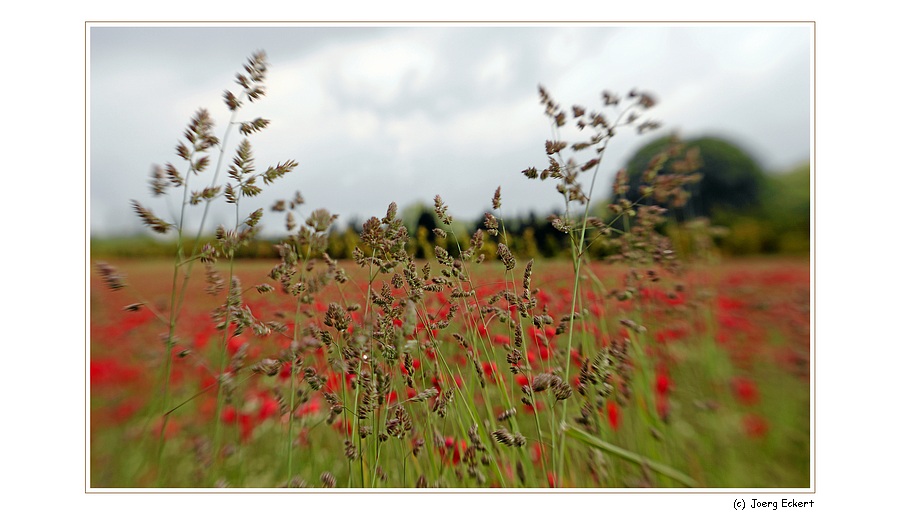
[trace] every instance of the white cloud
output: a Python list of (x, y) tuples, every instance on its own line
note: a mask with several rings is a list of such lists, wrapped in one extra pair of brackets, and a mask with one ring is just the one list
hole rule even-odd
[(494, 92), (503, 90), (509, 85), (515, 74), (509, 53), (506, 49), (499, 48), (495, 48), (482, 57), (477, 64), (475, 74), (477, 82), (479, 88)]
[(375, 103), (380, 106), (390, 106), (399, 102), (405, 93), (420, 92), (432, 82), (437, 59), (432, 49), (418, 42), (415, 37), (411, 38), (401, 34), (341, 46), (328, 51), (332, 69), (331, 78), (342, 94), (356, 100), (362, 100)]
[[(539, 211), (555, 204), (555, 194), (534, 193), (534, 185), (516, 174), (524, 167), (544, 165), (543, 142), (551, 134), (537, 99), (536, 86), (543, 83), (563, 105), (580, 104), (594, 109), (604, 88), (623, 93), (636, 86), (656, 93), (661, 103), (650, 115), (688, 132), (708, 129), (736, 134), (774, 155), (797, 155), (796, 148), (808, 140), (809, 30), (759, 26), (649, 26), (451, 27), (394, 27), (381, 30), (327, 29), (284, 31), (254, 30), (246, 40), (278, 57), (270, 70), (267, 97), (241, 111), (242, 120), (260, 116), (273, 120), (270, 128), (252, 139), (259, 167), (290, 158), (300, 162), (300, 170), (280, 185), (281, 193), (301, 189), (314, 204), (340, 212), (344, 218), (380, 213), (392, 199), (404, 204), (440, 193), (464, 216), (477, 215), (499, 182), (509, 194), (505, 207)], [(241, 62), (224, 67), (214, 38), (235, 36), (226, 30), (205, 33), (202, 47), (190, 29), (167, 32), (164, 46), (151, 30), (133, 38), (127, 29), (102, 40), (116, 52), (98, 52), (93, 68), (92, 213), (106, 213), (128, 208), (112, 194), (146, 195), (146, 176), (152, 162), (166, 162), (190, 115), (200, 106), (209, 107), (221, 130), (228, 114), (220, 98)], [(625, 134), (611, 146), (604, 165), (614, 169), (643, 141)], [(124, 213), (91, 220), (96, 230), (131, 213)], [(198, 49), (189, 62), (179, 58), (186, 48)], [(769, 125), (777, 120), (779, 131)]]

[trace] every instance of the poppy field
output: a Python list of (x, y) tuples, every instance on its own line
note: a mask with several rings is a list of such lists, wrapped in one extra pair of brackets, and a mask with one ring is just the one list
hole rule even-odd
[[(651, 131), (660, 125), (644, 115), (657, 103), (652, 95), (635, 89), (624, 95), (603, 91), (601, 109), (563, 108), (539, 85), (539, 101), (550, 123), (546, 168), (529, 167), (519, 173), (540, 186), (554, 184), (566, 207), (546, 219), (562, 240), (556, 259), (541, 254), (534, 240), (507, 230), (500, 186), (494, 191), (489, 212), (474, 226), (455, 220), (440, 195), (434, 196), (432, 227), (403, 220), (396, 203), (337, 238), (336, 215), (323, 208), (309, 210), (301, 192), (275, 202), (266, 215), (284, 216), (285, 237), (275, 243), (258, 238), (264, 212), (253, 198), (299, 166), (292, 159), (258, 170), (249, 138), (267, 127), (269, 120), (237, 121), (242, 105), (265, 96), (266, 55), (258, 51), (237, 75), (238, 91), (223, 94), (231, 117), (220, 139), (208, 110), (197, 110), (174, 151), (181, 161), (152, 168), (150, 189), (169, 217), (159, 217), (145, 201), (130, 201), (142, 223), (172, 245), (172, 259), (124, 259), (92, 254), (89, 295), (88, 473), (90, 488), (289, 488), (408, 489), (811, 488), (812, 390), (810, 263), (808, 256), (723, 260), (715, 243), (723, 230), (705, 218), (684, 216), (702, 176), (700, 152), (672, 137), (637, 173), (616, 172), (609, 197), (593, 190), (606, 146), (622, 130)], [(233, 224), (206, 227), (214, 201), (234, 210)], [(278, 258), (244, 259), (239, 252), (251, 244), (267, 244)], [(330, 253), (340, 238), (344, 254)], [(226, 148), (235, 152), (226, 167)]]
[(171, 263), (151, 260), (102, 263), (107, 272), (92, 273), (90, 295), (90, 484), (96, 488), (172, 487), (529, 488), (735, 487), (752, 488), (810, 488), (810, 262), (780, 258), (707, 263), (660, 275), (623, 265), (593, 264), (582, 270), (577, 316), (572, 320), (572, 263), (539, 260), (509, 268), (499, 261), (474, 264), (461, 289), (430, 287), (418, 298), (409, 295), (412, 278), (375, 274), (354, 262), (309, 264), (310, 271), (338, 277), (303, 301), (271, 285), (275, 261), (236, 261), (241, 296), (231, 307), (252, 316), (250, 327), (233, 321), (226, 328), (216, 310), (221, 300), (200, 280), (186, 291), (172, 345), (166, 345)]

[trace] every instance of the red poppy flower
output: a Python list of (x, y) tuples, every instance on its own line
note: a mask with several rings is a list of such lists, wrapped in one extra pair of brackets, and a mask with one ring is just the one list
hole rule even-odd
[(748, 405), (753, 405), (759, 402), (759, 395), (757, 387), (754, 381), (745, 377), (735, 377), (732, 381), (732, 388), (739, 401), (743, 404)]
[(543, 402), (538, 400), (532, 405), (524, 405), (524, 411), (528, 414), (532, 414), (536, 412), (540, 412), (544, 410), (545, 406)]
[(237, 413), (235, 407), (231, 405), (227, 405), (222, 411), (221, 416), (221, 421), (227, 424), (231, 424), (235, 422), (237, 418)]
[(495, 362), (482, 362), (482, 368), (484, 373), (488, 378), (492, 378), (494, 374), (498, 368)]
[(315, 397), (310, 400), (302, 404), (297, 412), (299, 416), (302, 416), (317, 413), (321, 411), (321, 405), (320, 401), (318, 397)]
[(240, 426), (241, 438), (243, 442), (249, 441), (250, 437), (251, 437), (255, 427), (252, 417), (248, 414), (242, 413), (238, 415), (238, 422)]
[(212, 335), (215, 334), (216, 330), (214, 326), (209, 326), (194, 336), (194, 347), (198, 350), (204, 349), (207, 345)]
[(240, 335), (235, 335), (228, 340), (227, 345), (227, 350), (229, 355), (233, 355), (247, 342), (246, 338)]
[(608, 420), (612, 429), (617, 431), (619, 427), (620, 418), (618, 404), (614, 401), (607, 401), (607, 414)]
[(543, 332), (536, 327), (532, 326), (527, 331), (531, 341), (535, 344), (544, 344), (543, 337)]
[(353, 426), (351, 422), (346, 422), (341, 418), (332, 425), (334, 429), (339, 432), (343, 432), (349, 438), (352, 434)]
[(452, 436), (446, 436), (443, 447), (438, 447), (439, 452), (444, 460), (453, 464), (456, 465), (460, 462), (462, 455), (466, 448), (466, 444), (464, 440), (456, 441)]
[(769, 427), (767, 421), (759, 415), (749, 414), (744, 417), (743, 422), (745, 433), (752, 438), (760, 438), (766, 435)]
[(90, 364), (90, 378), (92, 386), (97, 386), (103, 384), (108, 384), (120, 386), (136, 380), (140, 375), (139, 369), (121, 364), (115, 360), (109, 359), (92, 360)]
[(668, 375), (664, 372), (660, 372), (657, 376), (656, 383), (656, 390), (659, 395), (666, 395), (670, 391), (671, 385), (671, 380)]
[(739, 300), (723, 296), (717, 297), (716, 303), (718, 308), (723, 311), (728, 311), (740, 309), (744, 306), (743, 302)]
[(552, 299), (550, 295), (545, 292), (544, 290), (541, 290), (536, 293), (536, 298), (539, 304), (545, 304), (550, 303)]
[(258, 419), (261, 421), (268, 418), (276, 416), (280, 411), (280, 407), (277, 401), (273, 398), (269, 396), (265, 396), (262, 400), (258, 414)]
[(291, 375), (291, 364), (293, 363), (289, 362), (283, 362), (279, 372), (279, 377), (283, 379), (288, 379)]
[(547, 361), (550, 357), (550, 351), (549, 347), (545, 346), (540, 346), (539, 351), (542, 360)]
[(580, 354), (578, 350), (576, 349), (572, 349), (570, 353), (570, 357), (573, 365), (580, 367), (582, 363), (582, 359)]

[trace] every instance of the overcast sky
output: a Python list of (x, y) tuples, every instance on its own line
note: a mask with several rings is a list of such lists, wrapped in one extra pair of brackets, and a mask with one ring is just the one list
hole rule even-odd
[[(541, 25), (485, 24), (297, 26), (269, 25), (91, 25), (89, 29), (89, 135), (90, 231), (95, 236), (142, 230), (129, 202), (135, 198), (165, 217), (173, 204), (151, 197), (147, 180), (153, 164), (180, 163), (173, 150), (190, 118), (199, 107), (210, 109), (220, 138), (229, 114), (221, 99), (224, 89), (236, 90), (234, 75), (252, 52), (265, 49), (270, 63), (266, 97), (244, 110), (241, 119), (269, 118), (271, 127), (251, 137), (258, 169), (293, 158), (300, 167), (248, 204), (245, 213), (301, 191), (306, 200), (305, 212), (324, 206), (345, 221), (383, 215), (391, 200), (403, 207), (441, 195), (457, 219), (476, 219), (484, 213), (497, 186), (502, 186), (504, 215), (543, 213), (563, 205), (552, 184), (529, 181), (518, 172), (530, 166), (545, 167), (544, 141), (551, 136), (549, 124), (538, 101), (537, 86), (542, 83), (561, 105), (600, 108), (603, 89), (625, 94), (634, 87), (652, 92), (660, 103), (649, 113), (667, 132), (676, 130), (685, 137), (712, 135), (727, 137), (752, 154), (766, 170), (783, 170), (810, 158), (812, 24), (772, 24), (697, 24)], [(611, 142), (601, 169), (601, 188), (639, 147), (656, 136), (625, 131)], [(281, 219), (273, 216), (263, 219), (269, 233), (281, 229)], [(213, 225), (234, 219), (222, 209), (213, 213)]]

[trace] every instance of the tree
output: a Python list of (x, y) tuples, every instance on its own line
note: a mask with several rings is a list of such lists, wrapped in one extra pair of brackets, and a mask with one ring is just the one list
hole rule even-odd
[(766, 182), (763, 218), (769, 224), (776, 239), (771, 245), (774, 251), (792, 253), (808, 253), (810, 248), (811, 220), (811, 181), (810, 162), (805, 162), (788, 171), (770, 175)]
[[(699, 152), (702, 164), (698, 172), (702, 174), (702, 180), (688, 189), (692, 196), (686, 206), (675, 214), (691, 219), (700, 216), (716, 219), (720, 214), (725, 216), (753, 211), (759, 206), (763, 191), (765, 180), (764, 174), (757, 162), (745, 151), (733, 143), (719, 137), (702, 137), (683, 142), (686, 148), (696, 148)], [(628, 198), (634, 202), (638, 199), (641, 176), (653, 157), (665, 149), (671, 141), (671, 137), (662, 137), (649, 143), (636, 152), (626, 165), (630, 186)], [(661, 173), (671, 172), (668, 162), (662, 169)]]

